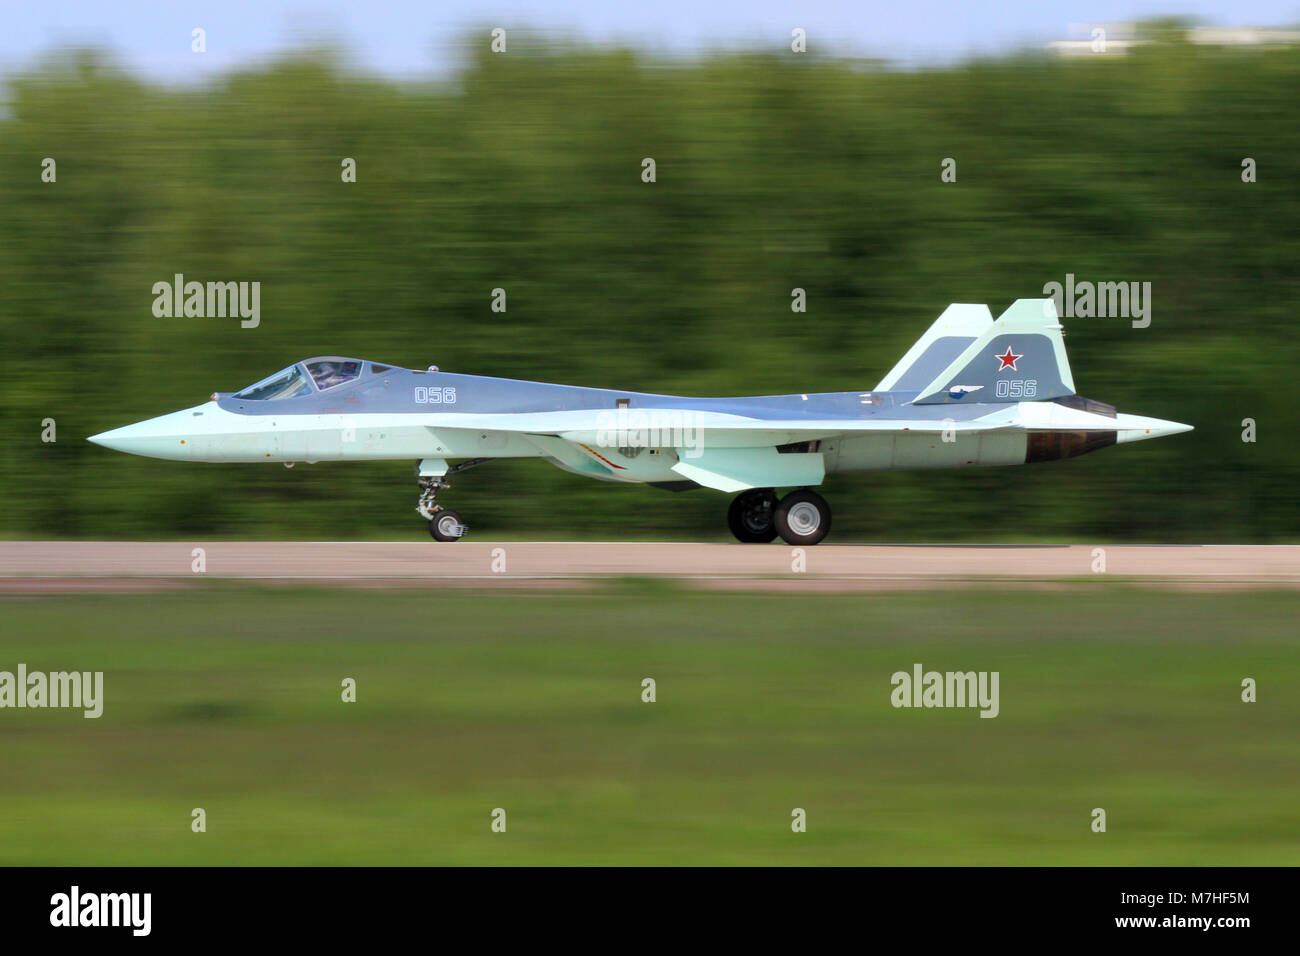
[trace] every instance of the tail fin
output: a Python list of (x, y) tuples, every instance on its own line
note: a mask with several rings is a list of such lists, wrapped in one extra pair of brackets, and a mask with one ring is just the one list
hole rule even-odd
[(937, 374), (945, 369), (992, 324), (993, 319), (987, 305), (953, 303), (949, 306), (881, 381), (874, 391), (916, 391), (925, 387)]
[(1050, 400), (1076, 393), (1064, 346), (1062, 331), (1052, 299), (1020, 299), (1015, 302), (930, 381), (921, 388), (915, 404), (1015, 402), (1025, 400)]

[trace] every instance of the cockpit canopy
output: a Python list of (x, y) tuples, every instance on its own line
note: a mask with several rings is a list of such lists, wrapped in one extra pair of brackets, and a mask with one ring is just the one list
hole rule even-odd
[[(267, 401), (301, 397), (326, 390), (355, 381), (363, 375), (363, 360), (334, 357), (319, 357), (297, 363), (242, 390), (234, 396), (239, 399), (254, 401)], [(372, 365), (371, 372), (388, 367)]]

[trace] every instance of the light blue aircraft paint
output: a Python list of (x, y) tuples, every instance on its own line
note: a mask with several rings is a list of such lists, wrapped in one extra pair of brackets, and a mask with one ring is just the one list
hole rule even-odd
[[(495, 458), (539, 457), (571, 472), (603, 480), (646, 483), (673, 491), (704, 487), (735, 494), (728, 523), (739, 541), (811, 545), (825, 538), (832, 517), (825, 499), (809, 489), (834, 472), (1020, 464), (1069, 458), (1110, 445), (1190, 431), (1189, 425), (1126, 414), (1076, 394), (1052, 300), (1017, 300), (996, 322), (985, 305), (952, 304), (871, 391), (699, 399), (409, 369), (344, 357), (307, 358), (236, 393), (215, 393), (208, 403), (93, 436), (88, 440), (113, 449), (149, 457), (212, 462), (375, 460), (414, 459), (421, 492), (417, 508), (436, 540), (456, 541), (466, 529), (459, 515), (435, 502), (450, 475)], [(775, 488), (795, 489), (780, 498)]]

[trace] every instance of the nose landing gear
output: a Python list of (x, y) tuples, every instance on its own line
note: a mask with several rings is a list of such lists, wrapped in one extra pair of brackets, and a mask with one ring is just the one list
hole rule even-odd
[(438, 491), (451, 487), (441, 476), (419, 477), (420, 494), (416, 511), (427, 520), (431, 536), (437, 541), (458, 541), (467, 529), (457, 512), (444, 508), (435, 502)]
[(421, 474), (427, 461), (420, 462), (416, 468), (420, 492), (416, 510), (428, 523), (430, 534), (436, 541), (449, 542), (458, 541), (469, 529), (456, 511), (439, 506), (436, 501), (437, 493), (450, 487), (445, 476), (460, 472), (483, 463), (489, 459), (472, 459), (447, 468), (443, 461), (436, 462), (436, 466), (443, 470), (443, 474)]

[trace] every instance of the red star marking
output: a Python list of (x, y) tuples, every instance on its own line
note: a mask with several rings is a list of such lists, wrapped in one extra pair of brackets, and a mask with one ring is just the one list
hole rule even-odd
[(1018, 371), (1017, 362), (1024, 355), (1014, 353), (1011, 347), (1008, 346), (1006, 353), (1001, 355), (995, 355), (995, 358), (1001, 363), (998, 370), (999, 372), (1005, 369), (1009, 368), (1014, 371)]

